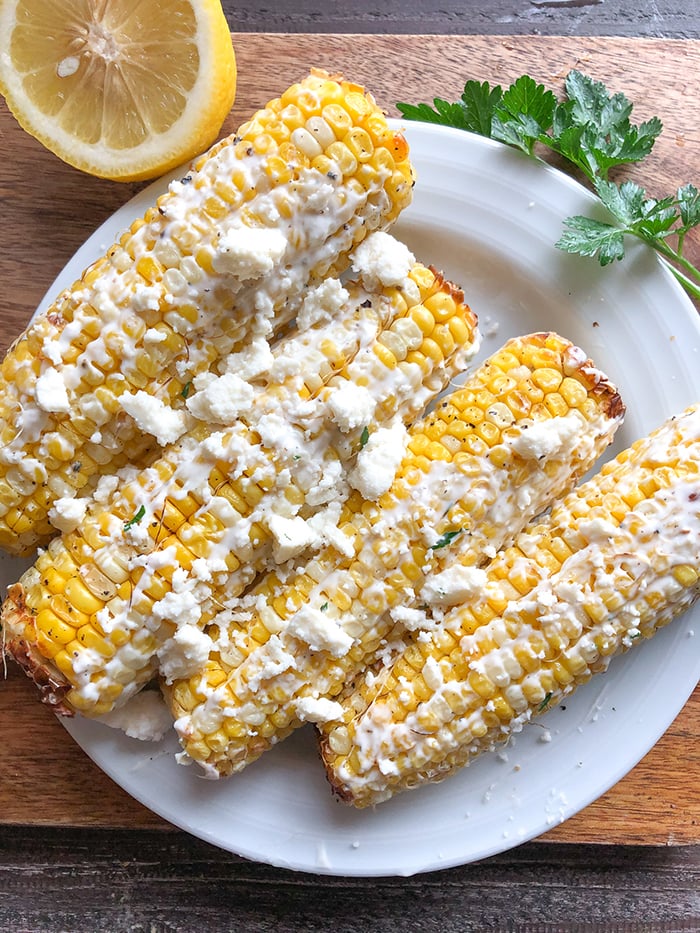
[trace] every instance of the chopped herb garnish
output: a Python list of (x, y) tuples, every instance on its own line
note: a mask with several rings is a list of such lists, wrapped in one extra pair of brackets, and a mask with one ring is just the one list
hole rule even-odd
[(187, 399), (191, 391), (192, 387), (192, 382), (188, 381), (183, 387), (180, 393), (183, 399)]
[(454, 530), (448, 531), (441, 536), (435, 544), (431, 546), (431, 550), (436, 550), (441, 549), (450, 544), (454, 538), (461, 534), (463, 529), (458, 529)]
[(548, 692), (539, 706), (537, 712), (543, 712), (548, 706), (553, 696), (552, 692)]
[(128, 530), (135, 524), (141, 521), (145, 515), (146, 510), (144, 505), (141, 505), (135, 514), (128, 520), (124, 524), (124, 530)]
[(323, 612), (325, 612), (328, 608), (329, 603), (328, 602), (324, 602), (320, 607), (320, 611)]
[(369, 430), (367, 426), (365, 426), (362, 431), (360, 438), (360, 449), (364, 448), (367, 443), (369, 439)]

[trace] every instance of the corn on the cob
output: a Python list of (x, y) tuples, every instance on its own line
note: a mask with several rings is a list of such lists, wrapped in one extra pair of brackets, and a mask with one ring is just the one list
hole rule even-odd
[(443, 606), (456, 602), (472, 591), (481, 572), (473, 569), (490, 549), (502, 545), (557, 495), (570, 488), (609, 443), (624, 411), (618, 393), (580, 350), (552, 333), (512, 340), (481, 367), (425, 421), (410, 429), (405, 457), (397, 443), (399, 470), (390, 488), (373, 501), (384, 465), (370, 453), (367, 473), (354, 478), (360, 490), (346, 502), (339, 525), (343, 537), (284, 580), (273, 574), (251, 591), (246, 609), (213, 634), (215, 643), (206, 669), (178, 683), (167, 691), (182, 744), (189, 756), (217, 774), (238, 771), (303, 721), (326, 719), (336, 707), (330, 698), (376, 654), (395, 622), (409, 627), (424, 614), (414, 607), (436, 591)]
[(444, 778), (481, 752), (492, 748), (598, 672), (605, 671), (612, 657), (649, 637), (692, 603), (700, 592), (700, 407), (695, 405), (605, 465), (599, 474), (559, 502), (548, 517), (525, 530), (511, 547), (502, 551), (484, 571), (481, 590), (448, 615), (441, 626), (403, 649), (385, 669), (363, 678), (341, 700), (342, 715), (322, 727), (322, 750), (331, 783), (340, 796), (361, 808), (382, 801), (399, 791)]
[[(269, 367), (242, 392), (242, 379), (234, 377), (240, 411), (223, 411), (225, 418), (240, 415), (238, 423), (217, 431), (203, 422), (145, 471), (109, 483), (104, 503), (100, 487), (78, 527), (54, 542), (9, 594), (2, 615), (6, 646), (41, 686), (45, 682), (44, 698), (62, 712), (104, 713), (125, 700), (162, 667), (166, 676), (187, 671), (211, 642), (204, 629), (273, 557), (283, 561), (335, 534), (340, 505), (349, 492), (343, 471), (361, 447), (363, 431), (398, 420), (412, 421), (476, 351), (476, 318), (464, 302), (462, 293), (426, 267), (408, 262), (399, 285), (348, 286), (344, 308), (328, 321), (322, 318), (277, 344)], [(214, 380), (205, 375), (188, 403), (196, 411), (215, 420), (232, 399), (214, 391), (231, 373)], [(340, 403), (349, 388), (368, 405), (359, 423)], [(375, 233), (383, 244), (388, 235)]]
[[(370, 95), (355, 85), (314, 72), (261, 110), (233, 136), (214, 146), (68, 290), (17, 339), (0, 368), (0, 547), (25, 555), (54, 532), (48, 514), (54, 501), (90, 488), (98, 476), (145, 456), (154, 446), (153, 433), (161, 444), (175, 441), (181, 429), (182, 390), (197, 373), (214, 368), (252, 333), (272, 330), (295, 314), (296, 300), (312, 282), (346, 267), (350, 251), (372, 230), (388, 226), (411, 199), (412, 175), (405, 139), (389, 127)], [(162, 408), (153, 419), (142, 418), (143, 395), (156, 396)]]

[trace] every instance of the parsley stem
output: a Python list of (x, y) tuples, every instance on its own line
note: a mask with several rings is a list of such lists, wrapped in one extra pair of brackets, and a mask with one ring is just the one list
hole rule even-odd
[[(664, 257), (669, 268), (682, 286), (696, 299), (700, 299), (700, 271), (688, 260), (662, 240), (658, 239), (647, 240), (653, 248)], [(681, 269), (676, 268), (675, 264), (680, 265)]]
[(676, 268), (668, 259), (664, 259), (669, 269), (681, 285), (693, 297), (698, 300), (700, 300), (700, 285), (684, 274), (681, 270)]

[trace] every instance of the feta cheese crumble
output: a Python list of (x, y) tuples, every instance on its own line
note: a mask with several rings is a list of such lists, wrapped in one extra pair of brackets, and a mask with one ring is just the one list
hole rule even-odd
[(407, 440), (406, 427), (398, 420), (391, 427), (380, 428), (371, 435), (363, 449), (358, 454), (356, 465), (351, 471), (349, 477), (350, 484), (361, 493), (364, 498), (373, 501), (389, 490), (394, 481), (397, 470), (404, 456)]
[(268, 527), (274, 538), (273, 554), (275, 560), (279, 563), (283, 563), (298, 555), (308, 547), (319, 543), (319, 537), (316, 531), (302, 518), (298, 516), (289, 518), (278, 514), (268, 516), (267, 523)]
[(523, 427), (518, 435), (510, 441), (511, 446), (515, 453), (525, 459), (545, 459), (565, 448), (581, 433), (582, 427), (580, 419), (573, 413), (562, 417), (556, 417)]
[(428, 578), (421, 590), (421, 598), (430, 605), (455, 606), (474, 596), (478, 595), (486, 584), (488, 578), (486, 572), (482, 569), (456, 564)]
[(295, 701), (295, 712), (300, 721), (304, 722), (321, 723), (329, 722), (335, 720), (342, 719), (344, 711), (341, 703), (324, 698), (302, 697)]
[(307, 606), (299, 610), (290, 620), (285, 631), (308, 645), (312, 650), (317, 651), (325, 650), (334, 657), (342, 657), (348, 652), (353, 643), (352, 637), (347, 634), (332, 617), (317, 609)]
[(65, 383), (60, 373), (53, 366), (43, 372), (36, 381), (35, 390), (36, 401), (39, 408), (48, 413), (66, 413), (70, 411), (70, 404)]
[(166, 683), (170, 684), (179, 679), (191, 676), (201, 669), (207, 661), (213, 645), (212, 639), (195, 625), (186, 624), (179, 627), (168, 641), (161, 647), (157, 653), (160, 665), (160, 673), (165, 679)]
[(297, 325), (300, 333), (313, 325), (329, 319), (337, 314), (348, 300), (349, 294), (338, 279), (332, 278), (325, 280), (308, 292), (297, 315)]
[(203, 421), (227, 425), (231, 425), (242, 413), (250, 410), (254, 397), (254, 388), (237, 374), (230, 372), (218, 377), (208, 373), (200, 375), (194, 380), (195, 394), (186, 400), (186, 405), (191, 414)]
[(150, 395), (141, 389), (134, 393), (127, 392), (120, 396), (120, 402), (123, 410), (133, 418), (140, 430), (146, 433), (153, 435), (161, 446), (175, 442), (186, 431), (186, 419), (183, 413), (172, 409), (161, 400)]
[(347, 433), (354, 429), (367, 425), (371, 422), (376, 406), (376, 402), (371, 393), (366, 387), (355, 384), (349, 381), (345, 381), (331, 391), (328, 401), (328, 406), (334, 421), (342, 433)]
[(406, 246), (384, 231), (376, 231), (368, 236), (354, 251), (352, 264), (353, 270), (361, 276), (368, 287), (376, 287), (377, 282), (383, 286), (400, 286), (407, 277), (416, 259)]
[(220, 236), (217, 251), (212, 260), (212, 265), (216, 272), (233, 275), (242, 280), (252, 280), (272, 271), (275, 265), (280, 262), (287, 248), (287, 240), (281, 230), (274, 228), (241, 226), (231, 228)]
[(49, 511), (49, 519), (52, 525), (60, 531), (66, 533), (75, 529), (84, 517), (87, 506), (87, 499), (82, 499), (71, 497), (62, 497), (54, 501), (54, 505)]
[(113, 728), (121, 730), (128, 736), (143, 741), (160, 741), (173, 725), (171, 715), (159, 693), (151, 690), (144, 690), (133, 696), (122, 706), (96, 718), (101, 722)]

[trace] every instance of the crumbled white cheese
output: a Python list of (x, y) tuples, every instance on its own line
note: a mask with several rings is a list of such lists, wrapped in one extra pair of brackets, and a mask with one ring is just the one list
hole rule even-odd
[(46, 412), (55, 413), (67, 413), (70, 409), (70, 404), (65, 383), (60, 373), (53, 366), (45, 370), (38, 378), (35, 385), (36, 401), (39, 408)]
[(153, 617), (158, 620), (168, 620), (181, 627), (188, 625), (196, 625), (201, 615), (202, 609), (195, 595), (191, 590), (179, 592), (171, 591), (153, 605), (152, 610)]
[[(260, 666), (250, 678), (247, 685), (253, 694), (259, 687), (261, 682), (272, 679), (289, 670), (296, 670), (297, 664), (295, 656), (286, 650), (278, 634), (273, 634), (262, 648), (258, 650), (262, 656)], [(254, 661), (259, 659), (252, 657)]]
[(342, 657), (348, 652), (353, 643), (353, 639), (344, 631), (334, 619), (321, 610), (306, 606), (297, 611), (288, 622), (286, 629), (287, 633), (304, 642), (314, 651), (325, 650), (334, 657)]
[(359, 427), (368, 425), (371, 421), (376, 407), (376, 400), (368, 389), (346, 380), (331, 390), (328, 401), (328, 405), (334, 421), (342, 432), (346, 433)]
[(393, 607), (390, 611), (390, 615), (393, 621), (402, 625), (406, 630), (412, 632), (436, 628), (436, 622), (428, 617), (424, 611), (415, 608), (400, 606)]
[(522, 427), (519, 434), (510, 440), (511, 446), (515, 453), (525, 459), (545, 459), (570, 445), (572, 441), (581, 433), (582, 428), (580, 419), (573, 413), (562, 417), (556, 417)]
[(54, 366), (58, 366), (62, 364), (62, 359), (60, 343), (55, 337), (47, 335), (43, 340), (41, 352)]
[(104, 504), (110, 501), (113, 494), (119, 485), (119, 477), (115, 475), (106, 475), (101, 477), (93, 494), (93, 498), (97, 503)]
[(335, 460), (323, 465), (323, 473), (306, 495), (306, 504), (314, 508), (324, 504), (342, 501), (346, 499), (349, 491), (343, 473), (343, 463)]
[(434, 657), (429, 656), (424, 664), (421, 672), (426, 685), (431, 690), (437, 691), (443, 686), (444, 682), (442, 671), (438, 662)]
[(296, 714), (300, 721), (304, 722), (323, 723), (342, 719), (344, 710), (340, 703), (326, 698), (302, 697), (297, 699), (294, 705)]
[(49, 511), (49, 519), (52, 525), (60, 531), (66, 533), (75, 529), (84, 517), (87, 506), (87, 499), (83, 499), (71, 497), (62, 497), (55, 500), (53, 507)]
[(269, 370), (275, 361), (267, 339), (263, 336), (257, 335), (240, 352), (230, 354), (224, 362), (225, 372), (235, 374), (243, 380), (252, 379)]
[(168, 685), (178, 679), (191, 676), (201, 669), (207, 661), (213, 645), (212, 639), (195, 625), (186, 624), (179, 627), (172, 637), (166, 641), (157, 653), (160, 666), (160, 672)]
[(153, 435), (161, 446), (174, 442), (186, 431), (186, 419), (184, 413), (172, 409), (161, 400), (150, 395), (141, 389), (134, 393), (127, 392), (120, 396), (120, 402), (123, 410), (133, 418), (140, 430)]
[(354, 271), (358, 273), (369, 287), (375, 286), (377, 282), (384, 286), (399, 286), (406, 279), (415, 261), (414, 256), (406, 246), (384, 231), (376, 231), (368, 236), (354, 251), (352, 264)]
[(455, 606), (480, 593), (487, 583), (487, 573), (481, 569), (457, 564), (429, 577), (421, 589), (421, 598), (430, 605)]
[(230, 425), (244, 412), (250, 410), (254, 397), (254, 388), (232, 371), (218, 377), (208, 373), (200, 375), (194, 380), (195, 394), (186, 400), (186, 405), (191, 414), (205, 422)]
[(102, 722), (113, 728), (122, 730), (127, 736), (144, 741), (160, 741), (173, 724), (171, 715), (160, 695), (153, 690), (145, 690), (131, 697), (123, 706), (113, 710), (97, 718)]
[(283, 563), (298, 555), (308, 547), (319, 544), (319, 538), (317, 533), (300, 515), (289, 518), (278, 514), (272, 514), (267, 519), (267, 526), (274, 538), (273, 553), (276, 562)]
[(407, 440), (406, 427), (397, 420), (391, 427), (380, 428), (371, 435), (363, 449), (359, 452), (355, 466), (350, 473), (349, 480), (351, 485), (361, 493), (365, 499), (376, 500), (392, 486), (398, 468), (404, 456)]
[(234, 275), (242, 280), (256, 279), (267, 273), (271, 272), (275, 265), (280, 262), (287, 248), (287, 239), (279, 228), (274, 228), (241, 226), (231, 228), (221, 235), (218, 242), (218, 248), (212, 260), (212, 266), (218, 273)]
[(355, 553), (355, 546), (353, 537), (344, 533), (338, 526), (342, 510), (342, 504), (339, 500), (331, 503), (324, 508), (317, 512), (307, 520), (312, 529), (318, 534), (321, 543), (331, 545), (341, 554), (346, 557), (353, 557)]
[(323, 320), (328, 320), (339, 312), (348, 300), (348, 293), (339, 280), (334, 278), (330, 278), (325, 280), (306, 294), (302, 305), (297, 315), (297, 325), (300, 332)]
[(134, 291), (131, 298), (131, 303), (134, 310), (141, 312), (147, 310), (157, 310), (159, 307), (162, 288), (156, 285), (140, 285)]
[(145, 345), (155, 345), (164, 342), (167, 338), (167, 334), (163, 331), (154, 328), (150, 328), (144, 333), (143, 340)]

